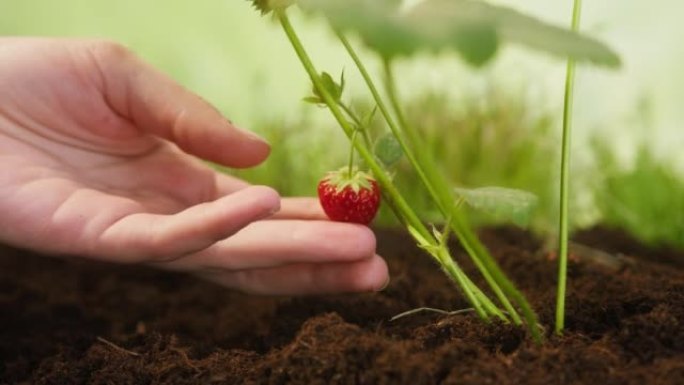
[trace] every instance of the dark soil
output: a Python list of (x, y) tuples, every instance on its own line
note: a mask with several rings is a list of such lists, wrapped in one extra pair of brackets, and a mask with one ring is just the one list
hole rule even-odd
[[(522, 329), (500, 323), (484, 324), (471, 313), (456, 315), (420, 313), (389, 322), (390, 317), (421, 305), (452, 310), (467, 307), (460, 295), (428, 258), (414, 248), (410, 240), (398, 232), (379, 231), (379, 247), (390, 263), (394, 281), (384, 292), (375, 294), (304, 298), (260, 298), (235, 293), (184, 275), (147, 269), (41, 257), (7, 248), (0, 249), (0, 383), (69, 384), (85, 383), (104, 384), (212, 383), (247, 384), (684, 384), (684, 253), (669, 251), (663, 256), (618, 233), (599, 229), (575, 237), (585, 245), (574, 248), (575, 258), (570, 267), (567, 330), (564, 337), (550, 337), (541, 347), (533, 344)], [(485, 230), (482, 238), (539, 312), (542, 323), (550, 330), (554, 311), (556, 266), (538, 241), (527, 233), (510, 229)]]

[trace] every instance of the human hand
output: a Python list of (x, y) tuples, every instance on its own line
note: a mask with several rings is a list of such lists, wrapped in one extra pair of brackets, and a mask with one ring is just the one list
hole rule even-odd
[(208, 160), (230, 167), (249, 167), (264, 161), (271, 148), (254, 134), (236, 128), (212, 107), (117, 44), (102, 41), (56, 39), (0, 38), (0, 221), (0, 241), (50, 254), (77, 255), (123, 263), (145, 263), (169, 269), (186, 270), (235, 289), (262, 294), (303, 294), (379, 290), (387, 281), (387, 265), (375, 252), (375, 236), (364, 226), (327, 221), (317, 201), (310, 198), (280, 199), (276, 191), (264, 186), (253, 186), (212, 169), (198, 159)]

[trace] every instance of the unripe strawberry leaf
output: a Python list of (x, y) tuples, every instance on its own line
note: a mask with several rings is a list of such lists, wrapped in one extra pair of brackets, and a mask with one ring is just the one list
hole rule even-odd
[(400, 144), (392, 133), (386, 133), (377, 140), (374, 147), (374, 154), (383, 164), (387, 169), (393, 166), (403, 157), (403, 152)]
[[(334, 101), (340, 101), (343, 91), (344, 83), (344, 75), (342, 75), (341, 80), (339, 84), (334, 80), (330, 74), (326, 72), (322, 72), (320, 76), (321, 82), (323, 86), (327, 92), (332, 97)], [(322, 99), (319, 90), (314, 87), (313, 91), (315, 95)]]
[(537, 196), (529, 192), (521, 190), (499, 187), (483, 187), (474, 189), (462, 188), (454, 188), (455, 193), (469, 205), (475, 209), (493, 216), (498, 219), (509, 220), (522, 227), (527, 226), (530, 220), (531, 214), (538, 202)]
[[(331, 75), (326, 72), (322, 72), (320, 75), (321, 83), (328, 94), (332, 97), (335, 102), (340, 102), (345, 86), (345, 81), (344, 72), (342, 72), (339, 83), (335, 82), (331, 76)], [(313, 85), (312, 90), (313, 95), (303, 98), (304, 103), (305, 102), (322, 106), (326, 105), (323, 97), (319, 90)]]
[(302, 98), (303, 99), (301, 100), (307, 103), (313, 104), (321, 106), (321, 105), (325, 105), (325, 102), (318, 97), (316, 96), (309, 96)]

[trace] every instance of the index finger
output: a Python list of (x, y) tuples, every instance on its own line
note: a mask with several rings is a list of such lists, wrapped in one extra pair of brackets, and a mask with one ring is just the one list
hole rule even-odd
[(103, 78), (103, 93), (106, 101), (113, 110), (122, 117), (131, 121), (140, 130), (176, 143), (184, 152), (227, 166), (240, 168), (253, 166), (262, 162), (269, 155), (270, 147), (263, 139), (252, 133), (238, 128), (222, 116), (220, 112), (204, 100), (140, 59), (125, 48), (117, 44), (104, 42), (95, 42), (88, 46)]

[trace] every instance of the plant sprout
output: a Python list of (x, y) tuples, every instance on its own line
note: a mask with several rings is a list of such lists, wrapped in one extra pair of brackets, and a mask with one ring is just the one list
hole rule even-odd
[[(525, 297), (508, 278), (472, 229), (462, 208), (463, 203), (522, 223), (537, 199), (528, 193), (497, 187), (474, 189), (453, 188), (439, 171), (436, 160), (422, 140), (419, 130), (407, 122), (397, 90), (393, 64), (396, 59), (424, 52), (456, 51), (467, 62), (474, 66), (483, 66), (494, 57), (500, 45), (508, 42), (522, 45), (558, 56), (612, 67), (619, 66), (619, 57), (603, 44), (576, 32), (547, 24), (508, 8), (472, 0), (426, 0), (411, 7), (401, 7), (401, 0), (250, 0), (262, 14), (272, 13), (282, 28), (313, 84), (313, 95), (306, 98), (307, 102), (326, 106), (351, 142), (352, 150), (356, 152), (375, 178), (382, 191), (384, 200), (419, 246), (427, 252), (461, 291), (479, 317), (487, 321), (494, 319), (526, 326), (535, 342), (543, 341), (543, 333), (534, 311)], [(318, 71), (290, 21), (287, 8), (296, 4), (307, 14), (321, 16), (327, 20), (342, 45), (353, 60), (389, 130), (378, 138), (372, 138), (368, 131), (369, 119), (360, 117), (343, 102), (344, 76), (337, 82), (327, 73)], [(403, 156), (408, 160), (443, 218), (444, 227), (440, 230), (428, 227), (418, 216), (393, 182), (391, 166)], [(356, 36), (381, 58), (383, 64), (382, 93), (349, 40), (348, 36)], [(490, 294), (475, 284), (453, 257), (448, 247), (448, 237), (455, 236), (487, 284)], [(364, 140), (354, 140), (358, 131)]]
[[(571, 124), (573, 102), (575, 67), (575, 61), (572, 57), (567, 62), (565, 85), (563, 119), (561, 153), (560, 188), (559, 242), (558, 251), (558, 279), (555, 324), (554, 330), (558, 335), (563, 333), (565, 317), (565, 301), (567, 281), (567, 267), (569, 232), (569, 221), (568, 217), (569, 209), (569, 180)], [(571, 28), (574, 32), (579, 29), (581, 10), (581, 0), (574, 0)]]

